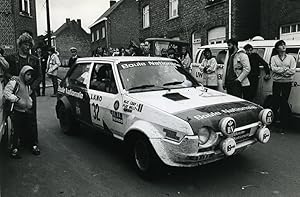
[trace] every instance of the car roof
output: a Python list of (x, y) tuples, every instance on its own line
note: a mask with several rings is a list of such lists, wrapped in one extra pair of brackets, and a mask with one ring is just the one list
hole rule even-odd
[[(280, 40), (267, 40), (255, 41), (248, 40), (244, 41), (238, 41), (239, 47), (242, 47), (246, 45), (246, 44), (250, 44), (254, 47), (274, 47), (276, 42)], [(220, 43), (218, 44), (214, 44), (201, 46), (198, 50), (200, 49), (209, 48), (227, 48), (227, 44), (225, 43)], [(284, 40), (288, 46), (300, 46), (300, 40)]]
[(107, 57), (86, 57), (78, 58), (77, 60), (78, 62), (83, 61), (104, 61), (117, 63), (122, 62), (127, 62), (134, 61), (132, 62), (141, 61), (175, 61), (175, 60), (167, 58), (159, 57), (154, 57), (136, 56), (109, 56)]

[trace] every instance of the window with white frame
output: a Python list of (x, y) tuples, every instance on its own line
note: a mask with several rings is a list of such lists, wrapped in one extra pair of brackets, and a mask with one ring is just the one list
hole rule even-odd
[(149, 5), (148, 5), (144, 7), (143, 8), (143, 28), (146, 28), (150, 26), (150, 17), (149, 13), (150, 15), (149, 10)]
[(174, 18), (178, 16), (178, 0), (169, 0), (169, 18), (171, 18), (169, 19)]
[(96, 32), (96, 40), (99, 40), (100, 38), (100, 31), (98, 29)]
[(102, 35), (101, 33), (102, 36), (101, 39), (102, 37), (102, 39), (106, 37), (106, 34), (105, 27), (102, 27), (101, 30)]
[(91, 35), (92, 37), (92, 42), (96, 41), (95, 40), (95, 36), (93, 31)]
[(290, 24), (286, 24), (281, 26), (280, 29), (280, 39), (287, 40), (296, 40), (300, 39), (300, 23), (298, 22), (299, 23)]
[(20, 12), (23, 14), (29, 15), (30, 17), (31, 13), (30, 0), (20, 0)]

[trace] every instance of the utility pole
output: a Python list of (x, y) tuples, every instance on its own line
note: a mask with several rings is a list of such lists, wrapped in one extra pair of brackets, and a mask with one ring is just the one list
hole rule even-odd
[(46, 0), (46, 5), (47, 21), (47, 36), (48, 40), (47, 44), (50, 49), (51, 46), (51, 34), (50, 19), (50, 13), (49, 4), (49, 0)]

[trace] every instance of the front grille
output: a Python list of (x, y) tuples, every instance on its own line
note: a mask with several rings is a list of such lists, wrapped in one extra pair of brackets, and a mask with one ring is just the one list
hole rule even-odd
[(233, 139), (234, 138), (236, 142), (236, 143), (240, 143), (244, 141), (249, 139), (250, 132), (250, 128), (248, 129), (242, 130), (234, 133)]

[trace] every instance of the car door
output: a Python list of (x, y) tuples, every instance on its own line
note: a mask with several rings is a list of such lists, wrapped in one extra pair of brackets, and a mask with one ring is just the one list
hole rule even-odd
[(112, 133), (114, 135), (120, 136), (124, 127), (125, 122), (124, 115), (121, 111), (120, 105), (122, 102), (122, 98), (119, 93), (118, 86), (115, 79), (115, 72), (117, 72), (113, 70), (113, 64), (109, 63), (103, 63), (99, 62), (94, 64), (92, 71), (89, 90), (90, 100), (90, 107), (92, 124), (96, 127), (104, 129), (104, 131)]
[(87, 88), (89, 84), (90, 72), (91, 62), (86, 62), (82, 63), (77, 63), (74, 67), (74, 68), (67, 78), (67, 84), (68, 84), (65, 90), (65, 94), (66, 94), (71, 105), (76, 118), (82, 122), (87, 124), (91, 124), (91, 122), (89, 118), (88, 118), (90, 113), (89, 108), (89, 97), (88, 93)]

